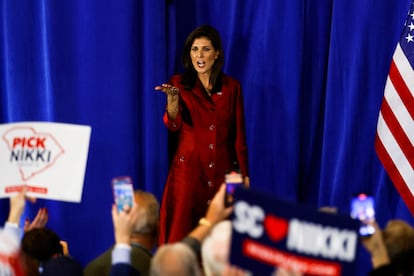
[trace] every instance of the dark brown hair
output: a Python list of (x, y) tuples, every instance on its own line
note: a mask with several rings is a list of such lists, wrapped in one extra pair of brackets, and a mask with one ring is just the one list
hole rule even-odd
[(197, 79), (197, 73), (192, 63), (190, 54), (192, 45), (195, 39), (204, 37), (211, 41), (211, 43), (214, 49), (220, 52), (212, 68), (212, 72), (210, 78), (210, 82), (213, 86), (213, 90), (217, 89), (218, 82), (218, 78), (222, 70), (224, 62), (224, 58), (221, 39), (219, 33), (216, 29), (209, 25), (202, 25), (192, 31), (187, 38), (183, 50), (182, 61), (185, 69), (182, 80), (182, 83), (186, 89), (192, 89), (194, 86)]
[(25, 233), (22, 239), (21, 246), (22, 251), (29, 256), (41, 262), (43, 262), (55, 255), (63, 254), (63, 250), (61, 245), (59, 236), (55, 232), (50, 229), (46, 228), (35, 228), (30, 230)]

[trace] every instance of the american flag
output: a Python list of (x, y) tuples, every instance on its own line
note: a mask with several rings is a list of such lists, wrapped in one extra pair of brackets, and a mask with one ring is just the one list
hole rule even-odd
[(376, 152), (384, 167), (399, 193), (414, 216), (414, 69), (414, 2), (413, 2), (406, 20), (403, 32), (395, 50), (391, 64), (384, 92), (384, 97), (378, 119), (376, 140), (375, 143)]

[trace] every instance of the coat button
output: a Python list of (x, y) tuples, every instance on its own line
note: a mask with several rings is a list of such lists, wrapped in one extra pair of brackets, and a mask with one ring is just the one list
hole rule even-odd
[(213, 150), (214, 148), (214, 144), (209, 144), (209, 146), (208, 146), (210, 150)]
[(208, 166), (210, 167), (208, 168), (213, 168), (215, 164), (213, 163), (215, 162), (211, 162)]
[(184, 156), (180, 156), (180, 160), (179, 158), (180, 162), (184, 162), (185, 158)]
[(212, 187), (213, 185), (212, 181), (208, 181), (207, 183), (209, 187)]
[(213, 123), (212, 125), (210, 125), (209, 129), (210, 131), (214, 131), (215, 129), (215, 127)]

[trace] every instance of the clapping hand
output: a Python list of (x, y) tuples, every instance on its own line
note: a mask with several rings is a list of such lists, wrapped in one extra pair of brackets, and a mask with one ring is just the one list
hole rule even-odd
[(48, 212), (46, 208), (40, 208), (36, 216), (33, 221), (30, 221), (30, 219), (26, 219), (24, 225), (23, 230), (24, 228), (24, 232), (26, 232), (32, 229), (45, 227), (45, 226), (48, 221)]

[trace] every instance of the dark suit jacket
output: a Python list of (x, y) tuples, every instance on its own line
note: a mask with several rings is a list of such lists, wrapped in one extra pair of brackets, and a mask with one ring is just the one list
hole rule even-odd
[(112, 264), (110, 271), (110, 276), (140, 276), (140, 273), (133, 267), (129, 264), (120, 263), (113, 265)]
[[(84, 276), (106, 276), (110, 275), (111, 267), (111, 254), (113, 246), (106, 251), (95, 259), (90, 262), (84, 269)], [(132, 244), (131, 259), (131, 263), (132, 267), (138, 271), (140, 276), (145, 276), (149, 275), (150, 264), (152, 256), (151, 252), (150, 252), (141, 246), (136, 244)], [(116, 269), (122, 269), (121, 267)]]

